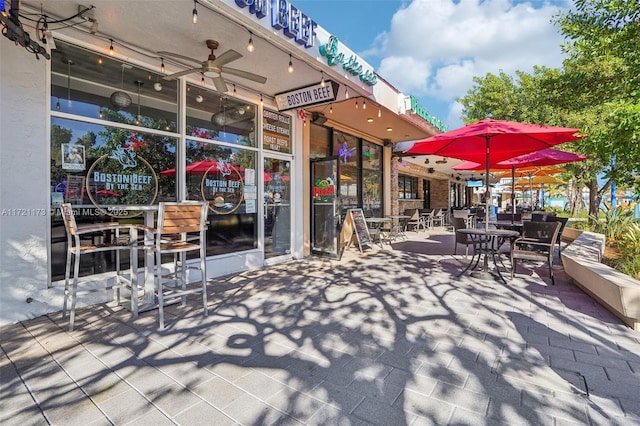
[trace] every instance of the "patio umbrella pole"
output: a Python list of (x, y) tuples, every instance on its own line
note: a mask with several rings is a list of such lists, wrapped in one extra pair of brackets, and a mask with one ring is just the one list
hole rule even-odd
[(511, 166), (511, 177), (512, 181), (511, 190), (511, 200), (512, 220), (512, 225), (515, 221), (515, 166)]
[(485, 157), (486, 159), (485, 182), (485, 230), (489, 229), (488, 228), (489, 218), (489, 212), (491, 196), (489, 186), (490, 159), (490, 135), (485, 135), (486, 143), (486, 153)]

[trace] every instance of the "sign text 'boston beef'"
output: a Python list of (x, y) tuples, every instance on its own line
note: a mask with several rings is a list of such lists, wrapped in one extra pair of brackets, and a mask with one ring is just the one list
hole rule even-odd
[(331, 81), (326, 81), (324, 86), (320, 83), (275, 95), (275, 100), (279, 110), (281, 111), (330, 102), (335, 100), (338, 92), (338, 83)]

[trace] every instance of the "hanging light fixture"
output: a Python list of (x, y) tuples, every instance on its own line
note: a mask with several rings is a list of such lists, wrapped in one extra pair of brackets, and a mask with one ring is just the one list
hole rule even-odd
[(138, 89), (137, 92), (137, 109), (136, 124), (140, 124), (141, 119), (140, 108), (140, 95), (141, 87), (144, 83), (140, 80), (136, 80), (134, 83), (136, 84)]
[(198, 0), (194, 0), (194, 7), (192, 13), (192, 22), (193, 24), (197, 24), (198, 20), (197, 1)]
[(112, 57), (114, 54), (113, 40), (111, 38), (110, 41), (109, 53)]
[(201, 86), (205, 86), (206, 84), (204, 77), (204, 75), (205, 74), (201, 73)]
[(261, 93), (260, 98), (260, 104), (263, 105), (263, 96)]
[[(112, 93), (110, 97), (111, 104), (117, 109), (115, 110), (120, 110), (128, 107), (131, 105), (132, 101), (131, 97), (127, 93), (122, 90), (120, 90)], [(121, 89), (123, 89), (124, 83), (124, 71), (126, 67), (131, 67), (123, 63), (122, 66), (121, 85)]]
[(380, 119), (381, 115), (381, 109), (379, 105), (378, 110), (378, 116)]
[(55, 108), (58, 112), (61, 108), (61, 104), (60, 106), (59, 98), (57, 98), (57, 102), (55, 106)]
[[(74, 61), (66, 57), (63, 57), (62, 60), (66, 65), (67, 63), (67, 95), (68, 107), (71, 108), (70, 89), (71, 80), (70, 77), (70, 71), (71, 67), (74, 63)], [(56, 107), (58, 110), (58, 105)]]
[(345, 87), (345, 99), (348, 99), (349, 98), (349, 94), (348, 87)]
[(254, 44), (252, 36), (252, 32), (250, 31), (249, 30), (250, 37), (247, 45), (247, 49), (249, 52), (253, 52), (254, 50)]
[(333, 113), (333, 109), (331, 104), (330, 106), (330, 110), (329, 111), (331, 115)]
[(321, 87), (325, 87), (326, 83), (324, 77), (324, 73), (325, 72), (321, 71), (321, 81), (320, 83)]
[(355, 104), (355, 108), (358, 109), (359, 107), (358, 100), (356, 97)]
[(165, 73), (165, 67), (164, 62), (162, 57), (161, 59), (161, 64), (160, 69), (161, 73)]
[(366, 99), (364, 99), (363, 102), (362, 109), (365, 110), (367, 108)]
[(233, 84), (233, 95), (236, 96), (237, 96), (236, 86), (237, 85)]
[(290, 59), (289, 61), (288, 68), (288, 72), (291, 73), (294, 71), (294, 70), (292, 62), (292, 56), (293, 55), (289, 54)]

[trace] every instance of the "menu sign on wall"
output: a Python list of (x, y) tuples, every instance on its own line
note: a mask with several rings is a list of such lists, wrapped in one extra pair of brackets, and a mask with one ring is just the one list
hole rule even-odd
[(266, 149), (286, 153), (291, 153), (291, 117), (265, 108), (263, 111), (263, 148)]

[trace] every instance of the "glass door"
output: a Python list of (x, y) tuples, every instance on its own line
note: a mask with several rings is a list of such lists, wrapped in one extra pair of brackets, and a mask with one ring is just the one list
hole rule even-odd
[(320, 256), (339, 257), (339, 249), (338, 238), (340, 230), (340, 212), (337, 203), (337, 193), (338, 159), (311, 160), (311, 182), (312, 186), (311, 193), (312, 199), (311, 206), (312, 224), (311, 247), (312, 253)]
[(263, 182), (264, 186), (264, 255), (266, 259), (282, 256), (291, 256), (291, 221), (290, 174), (291, 164), (290, 160), (265, 157), (264, 164)]

